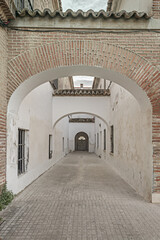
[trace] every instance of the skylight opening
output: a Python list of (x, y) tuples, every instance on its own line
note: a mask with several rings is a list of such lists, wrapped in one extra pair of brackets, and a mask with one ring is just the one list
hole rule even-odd
[(96, 0), (92, 1), (88, 0), (62, 0), (62, 8), (64, 13), (67, 9), (73, 9), (71, 10), (76, 11), (80, 9), (84, 11), (85, 12), (86, 12), (91, 9), (96, 12), (101, 11), (99, 10), (103, 10), (106, 11), (108, 2), (107, 0)]
[(85, 89), (83, 88), (91, 89), (93, 84), (94, 78), (95, 77), (89, 76), (73, 76), (73, 78), (74, 88), (78, 88), (77, 89), (81, 88)]

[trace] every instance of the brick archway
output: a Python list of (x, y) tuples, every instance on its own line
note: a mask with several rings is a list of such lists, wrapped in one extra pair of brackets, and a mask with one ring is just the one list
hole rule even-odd
[(160, 175), (156, 173), (160, 171), (159, 167), (160, 149), (159, 143), (160, 143), (159, 131), (160, 127), (160, 77), (160, 73), (157, 68), (150, 64), (147, 60), (132, 52), (121, 47), (116, 46), (99, 41), (77, 40), (60, 40), (50, 44), (43, 45), (39, 47), (31, 49), (22, 53), (9, 61), (8, 66), (8, 84), (7, 99), (9, 100), (15, 90), (26, 80), (31, 78), (31, 77), (51, 69), (59, 69), (64, 67), (77, 66), (82, 66), (95, 67), (113, 72), (126, 78), (129, 79), (142, 89), (148, 97), (152, 106), (153, 116), (152, 129), (153, 133), (152, 137), (153, 145), (154, 171), (154, 192), (160, 192)]
[(24, 52), (16, 57), (10, 60), (8, 64), (8, 92), (7, 94), (8, 100), (16, 88), (24, 81), (32, 76), (44, 71), (55, 68), (80, 65), (81, 66), (95, 66), (103, 68), (117, 72), (131, 79), (137, 83), (146, 93), (152, 104), (153, 110), (156, 106), (155, 98), (154, 97), (159, 89), (158, 88), (160, 85), (159, 81), (160, 73), (158, 69), (151, 64), (145, 59), (134, 53), (121, 47), (116, 46), (109, 44), (101, 42), (83, 40), (79, 41), (80, 40), (75, 41), (75, 40), (66, 41), (60, 40), (62, 41), (55, 41), (54, 43), (48, 44), (35, 48), (29, 50)]

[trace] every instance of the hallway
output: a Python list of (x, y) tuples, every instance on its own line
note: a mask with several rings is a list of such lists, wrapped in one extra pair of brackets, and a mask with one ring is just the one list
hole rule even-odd
[(4, 221), (0, 226), (0, 239), (7, 240), (70, 240), (138, 240), (142, 239), (147, 240), (156, 240), (160, 239), (160, 205), (151, 204), (146, 202), (136, 194), (134, 190), (119, 177), (104, 161), (93, 154), (83, 152), (75, 152), (65, 157), (17, 196), (8, 208), (0, 214)]

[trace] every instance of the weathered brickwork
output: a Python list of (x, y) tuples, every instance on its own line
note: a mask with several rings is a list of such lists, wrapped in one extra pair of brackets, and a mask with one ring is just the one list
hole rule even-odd
[(66, 40), (75, 39), (76, 41), (84, 39), (99, 42), (103, 42), (121, 47), (132, 51), (151, 62), (153, 65), (158, 66), (160, 65), (160, 50), (159, 46), (160, 40), (160, 33), (152, 32), (144, 32), (122, 33), (118, 34), (112, 33), (84, 34), (80, 34), (58, 33), (59, 32), (51, 33), (38, 33), (13, 31), (9, 31), (9, 60), (13, 58), (27, 50), (46, 44), (52, 43), (56, 40), (60, 41), (66, 39)]
[(153, 0), (153, 8), (154, 18), (158, 18), (156, 19), (160, 18), (160, 0)]
[(6, 112), (7, 104), (6, 99), (7, 79), (7, 34), (5, 30), (0, 27), (0, 70), (0, 186), (4, 184), (5, 180), (5, 175), (6, 157)]

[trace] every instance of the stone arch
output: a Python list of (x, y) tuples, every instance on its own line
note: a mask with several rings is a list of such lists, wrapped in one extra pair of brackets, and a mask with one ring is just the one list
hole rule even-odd
[[(146, 60), (133, 52), (117, 46), (109, 44), (105, 42), (92, 40), (60, 40), (50, 44), (43, 45), (39, 47), (31, 49), (22, 53), (8, 62), (8, 81), (7, 98), (9, 102), (8, 111), (14, 111), (16, 106), (17, 108), (21, 101), (32, 89), (45, 82), (59, 77), (63, 77), (71, 75), (90, 75), (107, 79), (117, 83), (126, 89), (134, 95), (144, 111), (151, 111), (151, 105), (152, 107), (152, 137), (153, 147), (154, 169), (156, 173), (158, 168), (159, 152), (159, 137), (160, 119), (159, 121), (160, 113), (160, 71)], [(154, 191), (159, 191), (160, 187), (158, 181), (159, 175), (155, 174), (154, 179)]]
[(54, 129), (57, 123), (62, 119), (69, 115), (71, 115), (74, 114), (72, 115), (77, 114), (87, 114), (92, 115), (102, 120), (106, 125), (109, 130), (109, 125), (106, 120), (102, 117), (94, 113), (90, 112), (71, 112), (62, 116), (58, 119), (57, 120), (53, 125), (53, 129)]

